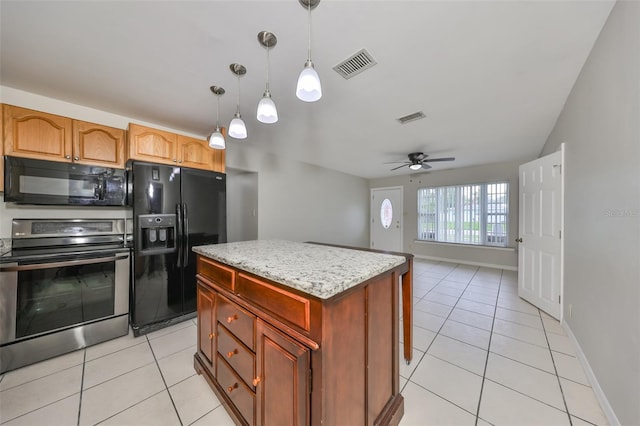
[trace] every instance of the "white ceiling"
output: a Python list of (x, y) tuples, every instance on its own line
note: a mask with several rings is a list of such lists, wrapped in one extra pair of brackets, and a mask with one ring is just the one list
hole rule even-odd
[[(265, 1), (4, 1), (0, 2), (1, 45), (0, 84), (207, 137), (215, 127), (216, 101), (209, 88), (212, 84), (223, 86), (227, 92), (221, 99), (221, 124), (227, 126), (236, 108), (237, 80), (227, 66), (236, 61), (248, 69), (240, 81), (242, 114), (250, 136), (244, 142), (228, 138), (227, 144), (244, 144), (260, 150), (367, 178), (409, 174), (408, 167), (391, 172), (387, 162), (404, 160), (409, 152), (422, 151), (434, 157), (456, 156), (454, 163), (433, 163), (433, 170), (536, 158), (545, 142), (614, 2), (585, 0), (555, 1), (408, 1), (322, 0), (312, 14), (312, 57), (323, 84), (323, 98), (317, 103), (303, 103), (295, 97), (295, 83), (306, 59), (307, 13), (297, 0)], [(281, 119), (271, 126), (255, 120), (255, 107), (264, 90), (266, 78), (266, 53), (256, 39), (260, 30), (274, 31), (279, 43), (271, 51), (271, 91)], [(378, 63), (372, 68), (346, 81), (331, 68), (364, 47)], [(402, 125), (395, 119), (422, 110), (427, 118)]]

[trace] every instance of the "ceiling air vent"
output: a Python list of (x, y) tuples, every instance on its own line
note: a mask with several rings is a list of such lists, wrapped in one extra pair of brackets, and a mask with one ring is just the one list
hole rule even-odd
[(405, 124), (409, 122), (421, 119), (426, 117), (426, 115), (421, 111), (419, 111), (396, 119), (402, 124)]
[(348, 79), (376, 65), (377, 63), (365, 49), (361, 49), (361, 50), (332, 68), (345, 79)]

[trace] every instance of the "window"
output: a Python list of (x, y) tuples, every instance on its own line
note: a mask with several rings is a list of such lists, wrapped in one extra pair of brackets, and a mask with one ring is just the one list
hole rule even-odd
[(418, 189), (418, 240), (506, 247), (508, 235), (508, 201), (509, 184), (507, 182), (463, 185)]

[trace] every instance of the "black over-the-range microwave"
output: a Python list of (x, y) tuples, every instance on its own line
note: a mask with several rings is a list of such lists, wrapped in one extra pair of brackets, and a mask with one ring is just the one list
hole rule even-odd
[(126, 187), (125, 170), (121, 169), (61, 162), (49, 161), (5, 156), (4, 161), (5, 169), (4, 173), (5, 183), (4, 201), (25, 204), (124, 206), (126, 199)]

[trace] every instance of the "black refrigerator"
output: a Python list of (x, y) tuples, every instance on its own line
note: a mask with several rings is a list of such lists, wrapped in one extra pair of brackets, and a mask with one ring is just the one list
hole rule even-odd
[(134, 251), (131, 275), (130, 322), (135, 336), (142, 335), (194, 316), (196, 309), (196, 254), (191, 250), (193, 246), (226, 242), (226, 175), (221, 173), (147, 163), (131, 162), (127, 166), (128, 202), (133, 208)]

